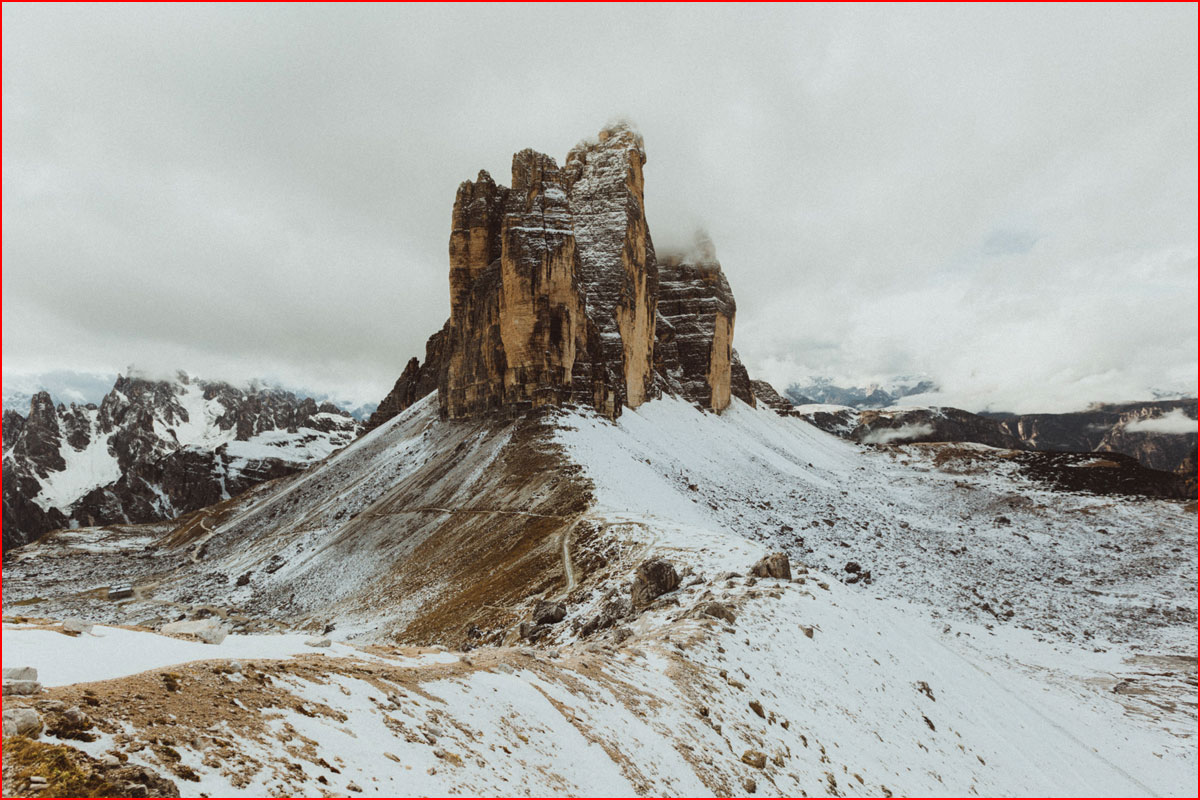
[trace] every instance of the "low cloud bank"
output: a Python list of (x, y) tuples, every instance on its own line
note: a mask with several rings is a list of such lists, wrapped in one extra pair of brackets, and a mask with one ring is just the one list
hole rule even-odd
[(1180, 434), (1197, 433), (1197, 420), (1188, 417), (1182, 409), (1175, 409), (1159, 417), (1135, 420), (1125, 425), (1125, 431), (1130, 432), (1172, 434)]
[(865, 444), (887, 444), (911, 440), (930, 435), (934, 431), (933, 426), (927, 423), (907, 424), (897, 428), (886, 428), (874, 430), (868, 433), (861, 441)]

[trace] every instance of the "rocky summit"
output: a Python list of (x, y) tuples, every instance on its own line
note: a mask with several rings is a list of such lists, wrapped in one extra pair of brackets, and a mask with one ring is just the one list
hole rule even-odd
[(497, 183), (486, 171), (460, 185), (452, 210), (449, 249), (450, 318), (427, 342), (425, 362), (413, 358), (366, 426), (371, 430), (437, 389), (441, 416), (452, 419), (486, 415), (510, 417), (540, 406), (568, 404), (592, 408), (611, 419), (667, 391), (707, 409), (723, 411), (734, 394), (753, 404), (753, 389), (733, 347), (736, 304), (709, 237), (700, 233), (691, 252), (656, 254), (643, 198), (646, 155), (642, 137), (625, 124), (616, 124), (570, 150), (562, 167), (552, 157), (527, 149), (513, 155), (510, 188)]

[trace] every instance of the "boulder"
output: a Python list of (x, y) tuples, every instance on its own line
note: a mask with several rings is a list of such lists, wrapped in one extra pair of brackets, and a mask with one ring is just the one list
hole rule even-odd
[(21, 735), (36, 738), (42, 733), (42, 722), (37, 712), (30, 708), (3, 708), (3, 736), (6, 738), (10, 736)]
[(77, 617), (68, 617), (61, 622), (63, 632), (80, 634), (87, 633), (91, 633), (93, 629), (93, 623), (89, 622)]
[(749, 749), (744, 752), (741, 757), (742, 762), (757, 769), (764, 769), (767, 762), (767, 756), (760, 751)]
[(764, 578), (792, 579), (789, 557), (781, 552), (775, 552), (765, 557), (756, 563), (751, 570), (752, 575)]
[(532, 642), (537, 642), (551, 632), (548, 625), (531, 622), (522, 622), (519, 627), (519, 634), (522, 639)]
[(560, 602), (554, 602), (543, 600), (538, 600), (534, 608), (532, 616), (533, 622), (540, 625), (555, 624), (562, 621), (566, 615), (566, 608), (564, 604)]
[(199, 631), (196, 635), (202, 642), (213, 645), (217, 645), (221, 644), (229, 633), (229, 630), (223, 626), (216, 626)]
[(705, 616), (723, 620), (732, 624), (737, 619), (734, 611), (724, 604), (716, 601), (709, 601), (711, 602), (702, 603), (696, 607), (695, 612), (696, 616)]
[(210, 644), (220, 644), (229, 633), (229, 629), (223, 625), (218, 617), (211, 616), (203, 619), (179, 621), (163, 625), (159, 628), (160, 632), (168, 634), (180, 634), (193, 635), (201, 641)]
[(328, 637), (320, 636), (322, 637), (312, 637), (304, 641), (304, 645), (316, 648), (327, 648), (331, 646), (332, 642)]
[(4, 681), (36, 681), (38, 677), (37, 669), (31, 667), (25, 666), (23, 667), (7, 667), (3, 668), (3, 677)]
[(662, 559), (652, 559), (641, 564), (637, 569), (631, 589), (631, 600), (634, 607), (644, 606), (660, 596), (677, 588), (680, 583), (680, 578), (673, 565)]
[(39, 693), (42, 689), (42, 685), (38, 681), (24, 680), (15, 680), (13, 681), (5, 680), (2, 687), (3, 695), (8, 696), (27, 696)]
[(94, 726), (90, 717), (77, 706), (72, 706), (61, 711), (48, 712), (44, 719), (44, 729), (46, 734), (61, 739), (66, 739), (82, 741), (93, 741), (97, 738), (95, 734), (88, 731)]

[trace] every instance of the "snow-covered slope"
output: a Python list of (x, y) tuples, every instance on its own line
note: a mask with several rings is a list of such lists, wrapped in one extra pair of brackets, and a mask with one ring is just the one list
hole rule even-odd
[[(657, 531), (678, 522), (730, 533), (788, 551), (793, 557), (850, 579), (845, 567), (850, 561), (871, 572), (873, 591), (914, 599), (964, 619), (1029, 628), (1078, 641), (1101, 640), (1136, 641), (1145, 636), (1173, 645), (1193, 638), (1195, 560), (1184, 556), (1194, 549), (1195, 510), (1180, 503), (1057, 491), (1026, 476), (1010, 453), (979, 445), (906, 445), (866, 449), (820, 431), (801, 419), (755, 410), (737, 401), (719, 418), (666, 397), (612, 423), (587, 416), (568, 418), (558, 439), (597, 487), (597, 504), (642, 515)], [(1187, 606), (1179, 610), (1161, 599), (1177, 597)]]
[[(168, 526), (143, 532), (62, 532), (5, 563), (5, 607), (28, 615), (24, 627), (73, 612), (127, 624), (217, 613), (236, 631), (225, 646), (164, 644), (183, 664), (119, 677), (97, 656), (96, 683), (59, 686), (49, 697), (87, 706), (99, 738), (79, 745), (95, 756), (116, 752), (173, 778), (184, 794), (784, 794), (788, 795), (1195, 794), (1196, 777), (1194, 508), (1178, 502), (1058, 492), (1026, 476), (1003, 452), (982, 446), (862, 448), (794, 419), (735, 403), (720, 417), (667, 397), (623, 414), (617, 422), (566, 411), (505, 423), (439, 421), (435, 399), (428, 398), (315, 467)], [(5, 626), (5, 665), (65, 657), (86, 662), (106, 641)], [(642, 609), (627, 607), (636, 568), (653, 557), (673, 563), (682, 584)], [(262, 633), (281, 626), (331, 631), (335, 650), (296, 656), (294, 639), (273, 646)], [(564, 617), (526, 643), (524, 622), (538, 599), (563, 602)], [(794, 580), (743, 577), (763, 555), (779, 548), (790, 554)], [(85, 554), (89, 587), (132, 579), (136, 596), (116, 604), (79, 590)], [(142, 647), (152, 651), (156, 634), (140, 630)], [(394, 645), (448, 644), (451, 652)], [(36, 567), (54, 557), (54, 576)]]

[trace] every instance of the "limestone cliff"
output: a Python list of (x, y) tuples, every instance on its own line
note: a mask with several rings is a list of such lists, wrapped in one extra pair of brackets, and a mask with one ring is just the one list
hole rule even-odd
[(460, 185), (453, 208), (449, 249), (450, 317), (443, 330), (430, 339), (424, 365), (413, 358), (366, 428), (380, 425), (437, 387), (441, 414), (452, 419), (492, 413), (510, 417), (540, 406), (569, 403), (588, 406), (612, 418), (666, 390), (719, 413), (734, 395), (754, 404), (750, 380), (732, 347), (736, 306), (709, 239), (700, 237), (693, 253), (658, 262), (645, 213), (643, 167), (646, 160), (642, 137), (621, 122), (572, 149), (561, 169), (552, 157), (526, 149), (513, 157), (511, 188), (497, 184), (486, 171)]
[[(719, 412), (730, 404), (734, 356), (732, 346), (736, 306), (732, 292), (717, 260), (711, 240), (705, 234), (698, 234), (695, 246), (690, 254), (664, 256), (659, 263), (659, 290), (656, 335), (656, 367), (665, 390), (682, 396), (706, 408)], [(747, 385), (745, 393), (753, 400)]]
[(653, 354), (658, 277), (656, 258), (645, 215), (643, 166), (646, 160), (642, 138), (622, 123), (602, 131), (596, 141), (579, 144), (568, 155), (565, 170), (568, 177), (572, 217), (580, 258), (580, 272), (587, 295), (588, 317), (594, 322), (598, 339), (592, 368), (594, 406), (611, 414), (623, 404), (634, 409), (650, 397), (654, 390)]
[(513, 157), (511, 190), (493, 183), (486, 173), (460, 187), (452, 215), (455, 224), (450, 243), (452, 301), (447, 344), (447, 364), (439, 383), (441, 410), (446, 417), (458, 418), (495, 410), (516, 413), (545, 404), (566, 402), (570, 396), (576, 348), (586, 330), (583, 292), (579, 282), (579, 267), (564, 175), (551, 157), (526, 149)]

